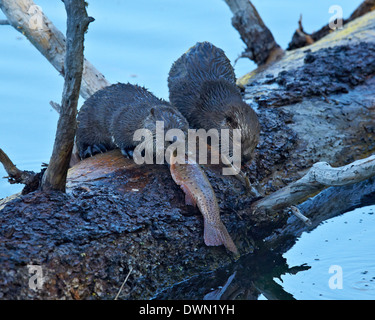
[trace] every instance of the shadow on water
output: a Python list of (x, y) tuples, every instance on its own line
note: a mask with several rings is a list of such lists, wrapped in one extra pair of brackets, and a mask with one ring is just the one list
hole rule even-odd
[[(279, 230), (275, 232), (285, 232), (285, 237), (280, 241), (271, 241), (264, 244), (258, 244), (258, 249), (253, 253), (243, 257), (231, 265), (216, 271), (197, 276), (164, 289), (156, 294), (153, 299), (159, 300), (170, 299), (227, 300), (254, 300), (258, 299), (279, 300), (314, 299), (371, 299), (375, 285), (375, 256), (372, 251), (375, 244), (375, 236), (372, 231), (375, 227), (375, 178), (352, 185), (333, 188), (329, 188), (299, 206), (303, 212), (308, 212), (314, 226), (309, 229), (297, 224), (293, 231), (295, 236), (288, 235), (286, 230)], [(344, 290), (333, 290), (329, 286), (329, 278), (336, 275), (330, 273), (329, 268), (338, 265), (344, 269)]]
[(275, 254), (268, 250), (259, 250), (254, 254), (243, 257), (231, 266), (227, 268), (195, 277), (171, 287), (156, 295), (153, 299), (182, 299), (215, 300), (256, 300), (262, 295), (268, 299), (273, 300), (294, 300), (293, 295), (285, 291), (281, 285), (273, 279), (277, 278), (281, 279), (281, 276), (287, 274), (295, 274), (311, 268), (305, 265), (289, 267), (286, 260), (281, 254)]

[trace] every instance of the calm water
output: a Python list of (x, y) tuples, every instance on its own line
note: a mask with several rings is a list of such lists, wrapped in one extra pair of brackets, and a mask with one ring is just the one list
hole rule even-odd
[[(375, 235), (374, 231), (375, 221), (375, 206), (366, 206), (328, 220), (310, 233), (304, 233), (291, 250), (284, 254), (290, 267), (306, 263), (311, 269), (292, 275), (285, 275), (275, 281), (282, 285), (285, 291), (291, 293), (295, 299), (375, 299)], [(338, 279), (342, 275), (342, 286)]]
[[(85, 44), (85, 56), (112, 82), (131, 82), (146, 86), (157, 96), (168, 99), (167, 76), (171, 63), (196, 42), (207, 40), (222, 48), (232, 61), (243, 51), (244, 45), (230, 22), (231, 14), (223, 0), (168, 0), (106, 1), (90, 0), (88, 13), (97, 20), (89, 26)], [(61, 102), (63, 79), (32, 45), (10, 26), (0, 26), (0, 147), (6, 152), (19, 168), (38, 171), (42, 162), (48, 162), (51, 154), (58, 114), (49, 106), (49, 101)], [(282, 279), (284, 288), (298, 298), (369, 298), (375, 295), (373, 279), (375, 270), (374, 246), (375, 240), (373, 231), (375, 226), (373, 208), (363, 208), (358, 211), (330, 220), (309, 234), (304, 234), (292, 250), (285, 255), (291, 264), (309, 263), (311, 269)], [(341, 5), (347, 18), (362, 0), (324, 0), (304, 1), (254, 0), (253, 2), (280, 45), (285, 48), (292, 36), (302, 12), (304, 29), (311, 32), (326, 24), (330, 16), (327, 9), (334, 4)], [(65, 10), (62, 1), (41, 0), (36, 2), (61, 31), (65, 32)], [(343, 289), (327, 290), (330, 265), (342, 265), (345, 282)], [(21, 190), (22, 186), (8, 184), (5, 179), (0, 179), (0, 198), (10, 195)], [(248, 59), (240, 59), (235, 68), (237, 76), (241, 76), (256, 67)], [(7, 175), (1, 165), (0, 177)], [(0, 19), (5, 18), (0, 11)]]
[(276, 252), (267, 250), (258, 250), (254, 254), (243, 257), (236, 263), (229, 267), (182, 282), (172, 287), (164, 289), (153, 298), (158, 299), (206, 299), (216, 294), (215, 298), (228, 299), (271, 299), (324, 300), (353, 299), (370, 300), (375, 299), (375, 257), (374, 253), (375, 235), (374, 231), (375, 219), (375, 206), (372, 205), (350, 211), (340, 216), (327, 220), (315, 229), (302, 235), (291, 249), (282, 255)]

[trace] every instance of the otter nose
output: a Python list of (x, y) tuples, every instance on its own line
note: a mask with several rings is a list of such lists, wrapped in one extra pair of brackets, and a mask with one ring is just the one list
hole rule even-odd
[(249, 153), (243, 153), (242, 155), (241, 162), (243, 163), (247, 163), (252, 159), (252, 155)]

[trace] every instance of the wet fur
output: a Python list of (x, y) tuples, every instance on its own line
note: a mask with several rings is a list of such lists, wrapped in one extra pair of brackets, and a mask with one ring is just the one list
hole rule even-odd
[(168, 83), (170, 95), (169, 96), (171, 104), (177, 108), (188, 120), (190, 127), (197, 129), (201, 128), (208, 130), (212, 128), (218, 129), (241, 129), (242, 139), (242, 157), (245, 162), (250, 159), (254, 149), (258, 143), (260, 128), (258, 118), (253, 109), (242, 100), (241, 94), (236, 85), (236, 80), (234, 71), (224, 51), (207, 42), (202, 43), (198, 43), (184, 54), (173, 64), (169, 73)]
[(156, 121), (164, 121), (165, 132), (172, 128), (177, 128), (187, 132), (188, 125), (186, 120), (179, 111), (174, 108), (167, 102), (156, 97), (146, 89), (137, 85), (118, 83), (100, 90), (86, 100), (84, 104), (81, 108), (77, 118), (78, 123), (76, 139), (77, 147), (81, 158), (84, 158), (87, 148), (94, 146), (99, 146), (103, 147), (107, 150), (118, 148), (126, 150), (132, 150), (139, 142), (133, 140), (133, 136), (135, 131), (142, 128), (149, 129), (155, 136), (156, 125)]

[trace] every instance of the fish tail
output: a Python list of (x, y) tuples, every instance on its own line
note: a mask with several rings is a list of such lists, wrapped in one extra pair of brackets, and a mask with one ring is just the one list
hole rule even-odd
[(227, 230), (223, 223), (221, 222), (217, 224), (212, 224), (204, 220), (204, 240), (206, 245), (209, 246), (216, 246), (223, 245), (230, 251), (237, 255), (238, 255), (238, 250)]

